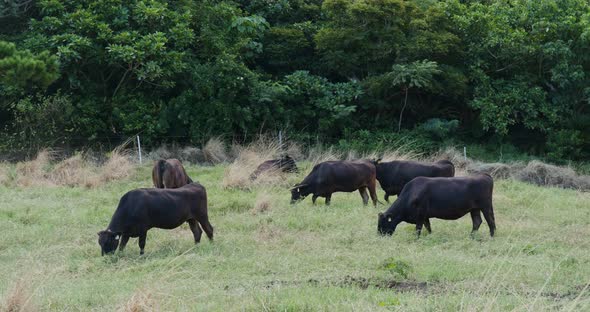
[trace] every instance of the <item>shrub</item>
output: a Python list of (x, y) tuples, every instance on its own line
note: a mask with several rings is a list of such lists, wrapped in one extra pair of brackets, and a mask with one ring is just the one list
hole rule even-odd
[(584, 142), (581, 131), (569, 129), (562, 129), (560, 130), (548, 132), (547, 147), (548, 148), (547, 157), (554, 161), (561, 162), (565, 159), (581, 159), (585, 157), (583, 150)]
[(448, 120), (436, 118), (432, 118), (427, 120), (426, 122), (418, 126), (417, 128), (431, 136), (434, 139), (439, 140), (443, 140), (450, 137), (457, 129), (459, 125), (459, 120)]
[(230, 159), (227, 154), (225, 143), (221, 139), (220, 137), (213, 137), (207, 142), (203, 148), (203, 153), (205, 161), (206, 161), (212, 164), (217, 164), (226, 162)]
[(410, 264), (402, 260), (400, 260), (393, 258), (389, 258), (384, 261), (381, 267), (386, 270), (396, 274), (403, 278), (408, 278), (408, 277), (412, 270), (412, 268)]

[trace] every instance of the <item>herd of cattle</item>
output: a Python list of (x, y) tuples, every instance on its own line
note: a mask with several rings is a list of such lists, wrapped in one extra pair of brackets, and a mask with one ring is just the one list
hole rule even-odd
[[(363, 204), (367, 206), (370, 196), (374, 206), (378, 202), (376, 191), (377, 180), (385, 192), (385, 199), (388, 203), (390, 195), (397, 195), (395, 202), (383, 213), (378, 214), (378, 233), (392, 235), (398, 224), (404, 222), (415, 224), (418, 237), (423, 226), (431, 233), (430, 218), (456, 220), (470, 212), (473, 224), (472, 233), (477, 231), (482, 222), (482, 213), (489, 227), (491, 237), (495, 231), (495, 222), (492, 203), (493, 179), (488, 173), (465, 177), (454, 177), (455, 171), (454, 165), (446, 160), (430, 163), (407, 161), (382, 162), (378, 160), (359, 160), (355, 161), (328, 161), (317, 164), (301, 183), (296, 184), (291, 190), (291, 203), (293, 204), (311, 194), (314, 205), (318, 197), (324, 197), (326, 205), (330, 204), (332, 194), (336, 192), (352, 192), (358, 190), (363, 200)], [(193, 234), (195, 243), (199, 243), (203, 230), (211, 241), (213, 237), (213, 228), (208, 219), (206, 188), (190, 179), (181, 163), (178, 159), (157, 160), (153, 166), (152, 177), (155, 188), (145, 188), (128, 191), (120, 200), (118, 206), (106, 230), (98, 232), (98, 241), (103, 254), (113, 252), (118, 248), (123, 251), (130, 237), (139, 237), (140, 254), (144, 254), (147, 232), (150, 228), (173, 229), (187, 222)], [(286, 155), (278, 159), (265, 161), (251, 174), (250, 179), (255, 181), (264, 171), (279, 170), (286, 172), (299, 172), (295, 162), (291, 157)]]

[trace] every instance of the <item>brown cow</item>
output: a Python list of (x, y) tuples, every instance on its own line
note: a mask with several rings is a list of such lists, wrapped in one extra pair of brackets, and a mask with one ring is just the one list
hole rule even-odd
[(369, 161), (360, 160), (356, 161), (327, 161), (314, 166), (310, 174), (300, 183), (294, 186), (291, 191), (292, 195), (291, 200), (292, 204), (302, 199), (312, 193), (312, 201), (314, 204), (318, 196), (325, 197), (326, 206), (330, 204), (332, 193), (337, 192), (352, 192), (358, 190), (362, 198), (364, 206), (368, 204), (369, 196), (367, 193), (367, 189), (375, 206), (377, 202), (376, 189), (376, 167)]
[(152, 172), (152, 178), (155, 188), (178, 188), (193, 182), (191, 178), (187, 174), (181, 162), (177, 159), (160, 159), (155, 162)]

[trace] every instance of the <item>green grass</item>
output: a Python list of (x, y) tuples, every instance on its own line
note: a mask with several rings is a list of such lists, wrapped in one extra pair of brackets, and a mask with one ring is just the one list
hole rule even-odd
[[(494, 204), (498, 229), (496, 238), (490, 239), (485, 221), (474, 239), (470, 238), (471, 221), (468, 215), (457, 221), (432, 220), (433, 233), (416, 240), (413, 225), (402, 224), (392, 237), (380, 237), (376, 231), (377, 213), (386, 209), (385, 205), (363, 207), (358, 193), (337, 193), (332, 197), (332, 206), (312, 205), (310, 198), (294, 206), (289, 205), (290, 192), (283, 188), (260, 187), (249, 192), (221, 189), (224, 167), (206, 167), (188, 166), (189, 174), (206, 186), (208, 192), (210, 220), (215, 228), (215, 241), (211, 244), (204, 235), (201, 244), (195, 246), (187, 225), (171, 231), (154, 229), (149, 232), (144, 256), (140, 256), (136, 239), (131, 239), (124, 253), (101, 257), (96, 233), (106, 227), (120, 197), (128, 190), (150, 186), (150, 167), (139, 168), (133, 178), (94, 189), (60, 187), (23, 189), (0, 187), (0, 295), (6, 297), (18, 280), (25, 279), (33, 294), (32, 301), (41, 310), (89, 310), (112, 311), (125, 304), (134, 294), (146, 292), (159, 310), (264, 311), (396, 311), (564, 310), (581, 311), (590, 309), (590, 291), (583, 288), (590, 280), (590, 194), (567, 190), (538, 187), (514, 181), (495, 181)], [(271, 210), (263, 213), (252, 213), (258, 193), (269, 193)]]

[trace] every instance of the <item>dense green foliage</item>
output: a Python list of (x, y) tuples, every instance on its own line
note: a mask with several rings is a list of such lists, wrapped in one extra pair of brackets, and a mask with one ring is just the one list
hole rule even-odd
[(553, 159), (583, 159), (590, 155), (590, 38), (590, 5), (584, 0), (421, 1), (413, 0), (252, 0), (221, 1), (195, 0), (72, 1), (38, 0), (23, 6), (15, 0), (3, 4), (0, 28), (0, 126), (4, 129), (3, 148), (61, 144), (78, 146), (99, 143), (106, 139), (121, 138), (141, 132), (148, 144), (171, 140), (197, 144), (214, 135), (222, 135), (227, 139), (248, 140), (260, 132), (284, 130), (297, 140), (320, 140), (331, 144), (366, 131), (395, 138), (404, 135), (432, 138), (436, 141), (490, 142), (515, 145), (525, 151), (545, 155)]

